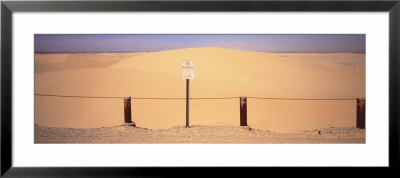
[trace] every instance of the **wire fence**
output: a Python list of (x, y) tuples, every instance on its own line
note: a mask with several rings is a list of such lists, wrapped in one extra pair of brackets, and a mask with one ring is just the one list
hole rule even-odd
[[(124, 96), (126, 97), (120, 96), (86, 96), (70, 95), (66, 95), (46, 94), (34, 94), (37, 96), (59, 97), (78, 98), (88, 98), (109, 99), (120, 99), (129, 98), (137, 100), (180, 100), (187, 99), (184, 97), (138, 97)], [(254, 97), (250, 96), (245, 98), (252, 99), (275, 100), (357, 100), (357, 98), (292, 98), (272, 97)], [(220, 99), (239, 99), (242, 97), (190, 97), (189, 99), (207, 100)]]
[(127, 97), (123, 97), (107, 96), (81, 96), (67, 95), (63, 95), (47, 94), (35, 94), (35, 96), (41, 96), (56, 97), (61, 97), (76, 98), (91, 98), (106, 99), (123, 99)]
[(358, 98), (275, 98), (267, 97), (269, 98), (263, 97), (248, 97), (246, 98), (254, 99), (258, 99), (275, 100), (355, 100)]
[[(247, 126), (247, 99), (273, 100), (305, 100), (324, 101), (336, 100), (334, 101), (343, 100), (341, 101), (350, 100), (357, 100), (357, 111), (356, 109), (357, 114), (356, 127), (359, 128), (365, 128), (365, 98), (293, 98), (271, 97), (245, 97), (247, 96), (241, 97), (195, 97), (191, 98), (181, 97), (138, 97), (124, 96), (126, 97), (118, 96), (88, 96), (68, 95), (46, 94), (35, 94), (35, 96), (55, 97), (74, 98), (80, 98), (103, 99), (123, 99), (124, 107), (124, 122), (128, 124), (135, 123), (132, 122), (131, 105), (131, 100), (182, 100), (186, 99), (195, 100), (217, 100), (240, 99), (240, 126)], [(188, 118), (188, 104), (189, 100), (187, 100), (186, 115), (187, 119), (186, 126), (189, 127)]]

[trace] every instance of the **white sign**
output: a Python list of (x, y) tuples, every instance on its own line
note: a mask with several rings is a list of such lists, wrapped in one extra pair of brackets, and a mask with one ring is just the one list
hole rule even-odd
[(191, 60), (183, 60), (182, 63), (182, 78), (185, 79), (193, 79), (194, 77), (194, 62)]

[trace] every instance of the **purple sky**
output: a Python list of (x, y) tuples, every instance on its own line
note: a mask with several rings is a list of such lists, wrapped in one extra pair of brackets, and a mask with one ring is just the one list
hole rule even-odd
[(79, 35), (73, 34), (35, 34), (35, 52), (48, 53), (64, 52), (68, 53), (75, 52), (120, 52), (143, 51), (159, 51), (175, 49), (201, 47), (216, 47), (265, 52), (340, 52), (365, 53), (365, 43), (366, 39), (364, 34), (334, 34), (328, 35), (324, 34), (306, 35), (218, 35), (203, 35), (199, 34), (193, 35), (127, 35), (115, 34), (95, 35), (83, 34)]

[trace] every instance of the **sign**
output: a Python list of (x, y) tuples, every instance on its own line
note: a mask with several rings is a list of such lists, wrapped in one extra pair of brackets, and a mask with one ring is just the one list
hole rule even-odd
[(193, 79), (194, 77), (194, 64), (193, 60), (183, 60), (182, 63), (182, 78), (185, 79)]
[(186, 79), (186, 128), (189, 128), (189, 81), (194, 78), (194, 64), (193, 60), (183, 60), (182, 63), (182, 78), (185, 79)]

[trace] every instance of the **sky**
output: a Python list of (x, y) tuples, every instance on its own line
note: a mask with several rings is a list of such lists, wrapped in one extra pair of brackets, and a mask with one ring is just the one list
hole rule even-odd
[(328, 53), (365, 53), (365, 43), (366, 39), (364, 34), (306, 34), (300, 35), (286, 34), (252, 35), (238, 34), (226, 35), (194, 34), (196, 35), (184, 34), (180, 35), (166, 34), (159, 35), (155, 34), (148, 35), (144, 34), (139, 35), (127, 34), (35, 34), (34, 38), (35, 50), (36, 53), (54, 53), (63, 52), (67, 53), (82, 52), (127, 52), (150, 51), (160, 51), (185, 48), (208, 47), (216, 47), (263, 52), (305, 52)]

